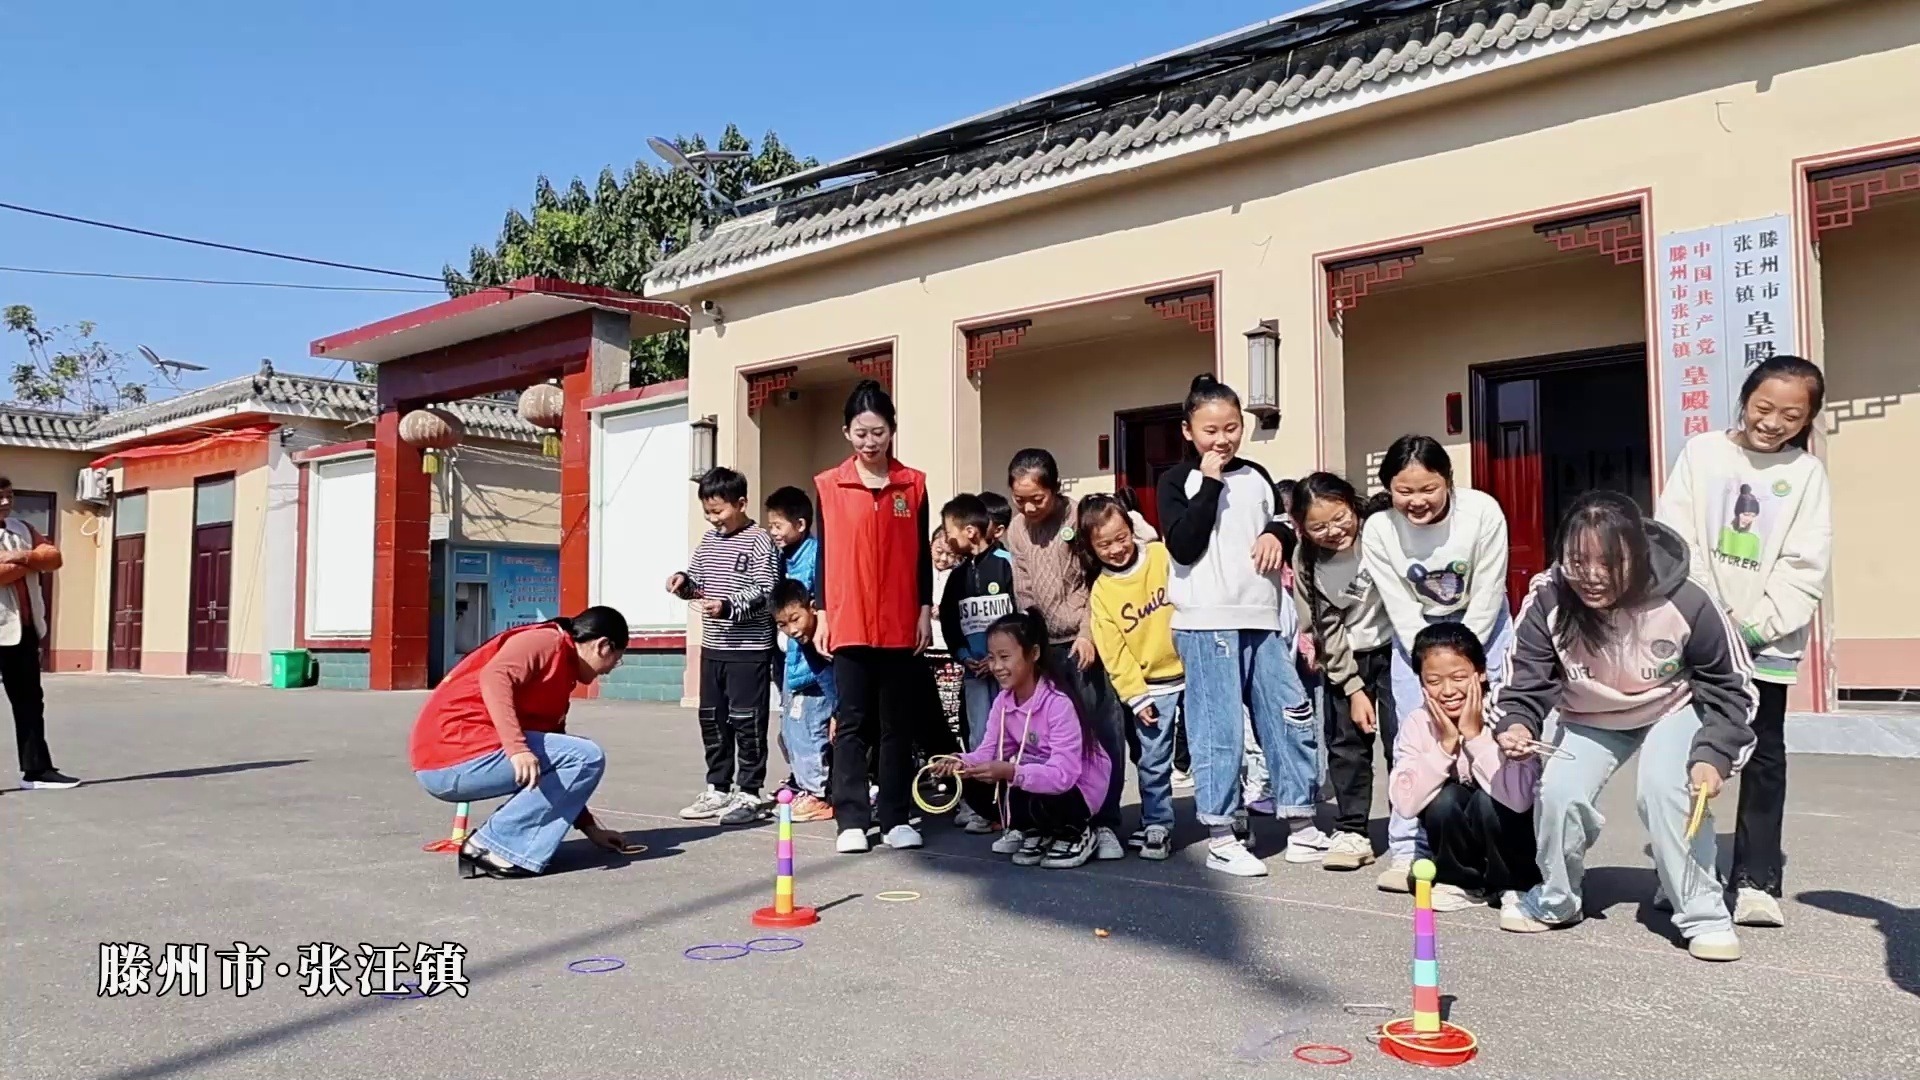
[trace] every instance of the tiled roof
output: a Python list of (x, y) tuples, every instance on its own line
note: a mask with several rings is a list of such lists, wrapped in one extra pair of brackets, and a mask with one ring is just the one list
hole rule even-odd
[(650, 289), (671, 288), (680, 280), (803, 243), (825, 239), (1050, 174), (1064, 173), (1121, 158), (1175, 138), (1208, 131), (1222, 132), (1269, 114), (1356, 92), (1368, 85), (1494, 51), (1506, 52), (1527, 44), (1710, 1), (1700, 0), (1457, 0), (1424, 5), (1417, 11), (1165, 91), (890, 174), (787, 201), (759, 213), (723, 224), (716, 232), (661, 262), (646, 279)]
[(80, 448), (87, 436), (93, 419), (82, 414), (11, 405), (0, 405), (0, 439), (50, 446)]
[[(0, 435), (10, 434), (18, 416), (55, 417), (72, 433), (65, 437), (79, 441), (97, 441), (169, 424), (211, 412), (231, 410), (311, 416), (348, 422), (370, 422), (377, 412), (374, 388), (365, 384), (307, 376), (266, 372), (229, 380), (152, 403), (108, 413), (92, 420), (78, 415), (38, 413), (0, 408)], [(450, 408), (475, 436), (523, 442), (537, 441), (540, 432), (519, 417), (513, 403), (491, 399), (471, 399), (453, 403)]]

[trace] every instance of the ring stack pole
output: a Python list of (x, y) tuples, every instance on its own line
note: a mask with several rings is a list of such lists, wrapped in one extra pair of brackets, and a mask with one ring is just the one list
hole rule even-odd
[(462, 801), (457, 804), (450, 838), (435, 841), (423, 846), (424, 851), (438, 853), (456, 853), (461, 849), (468, 834), (469, 803)]
[(811, 925), (819, 921), (814, 908), (794, 906), (794, 884), (791, 791), (783, 788), (777, 795), (776, 879), (774, 905), (756, 910), (752, 917), (753, 924), (760, 927), (790, 929)]
[(1412, 866), (1415, 900), (1412, 1017), (1391, 1020), (1378, 1031), (1381, 1051), (1398, 1059), (1427, 1066), (1444, 1067), (1462, 1064), (1477, 1054), (1477, 1039), (1468, 1031), (1441, 1019), (1435, 915), (1432, 905), (1432, 886), (1438, 869), (1430, 859), (1418, 859)]

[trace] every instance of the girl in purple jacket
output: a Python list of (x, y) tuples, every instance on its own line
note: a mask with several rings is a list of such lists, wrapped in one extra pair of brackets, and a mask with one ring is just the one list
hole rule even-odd
[(1015, 865), (1067, 868), (1082, 866), (1094, 852), (1092, 813), (1104, 804), (1113, 763), (1069, 697), (1048, 671), (1048, 629), (1038, 609), (1001, 617), (987, 630), (987, 666), (1002, 689), (991, 707), (984, 735), (977, 750), (934, 763), (934, 772), (1004, 785), (1009, 829), (993, 847), (998, 852), (1011, 855)]

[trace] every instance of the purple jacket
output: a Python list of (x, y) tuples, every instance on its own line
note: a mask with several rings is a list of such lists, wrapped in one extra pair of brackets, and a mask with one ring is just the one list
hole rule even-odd
[(1057, 794), (1076, 787), (1091, 811), (1097, 812), (1105, 802), (1112, 763), (1101, 745), (1083, 741), (1080, 722), (1070, 698), (1043, 676), (1026, 702), (1016, 703), (1010, 691), (1001, 691), (990, 710), (987, 733), (979, 748), (961, 757), (971, 766), (1002, 760), (1014, 760), (1017, 769), (1011, 786), (1036, 794)]

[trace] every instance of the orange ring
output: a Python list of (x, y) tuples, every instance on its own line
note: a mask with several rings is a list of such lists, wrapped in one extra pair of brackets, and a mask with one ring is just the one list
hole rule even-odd
[[(1295, 1059), (1308, 1064), (1323, 1066), (1337, 1066), (1349, 1063), (1353, 1060), (1353, 1053), (1341, 1047), (1325, 1044), (1302, 1044), (1293, 1050), (1292, 1055)], [(1328, 1053), (1340, 1055), (1337, 1059), (1316, 1057), (1310, 1055)]]

